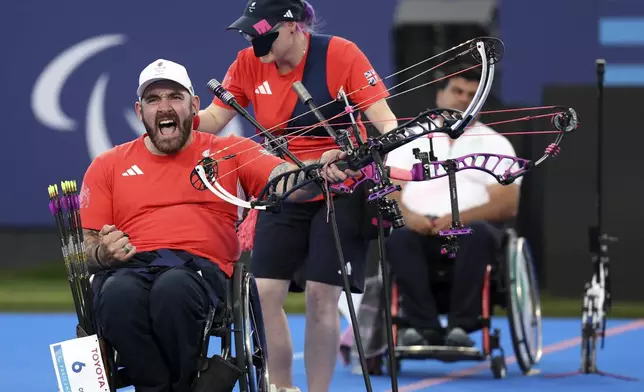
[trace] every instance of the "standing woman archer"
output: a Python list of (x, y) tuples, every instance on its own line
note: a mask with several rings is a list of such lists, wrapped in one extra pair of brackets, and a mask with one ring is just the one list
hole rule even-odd
[[(341, 37), (314, 33), (315, 13), (311, 4), (300, 0), (251, 0), (238, 20), (227, 28), (239, 31), (252, 45), (238, 52), (222, 83), (243, 108), (252, 104), (257, 121), (278, 136), (284, 136), (288, 142), (288, 149), (301, 161), (317, 160), (324, 151), (338, 147), (322, 126), (318, 126), (301, 137), (298, 130), (319, 123), (313, 114), (302, 115), (310, 110), (299, 101), (292, 87), (294, 82), (301, 81), (319, 107), (334, 100), (342, 89), (347, 94), (351, 105), (360, 109), (356, 117), (362, 138), (366, 139), (366, 128), (360, 120), (363, 113), (382, 134), (396, 127), (397, 122), (385, 99), (388, 95), (386, 87), (378, 78), (370, 62), (356, 44)], [(308, 390), (314, 392), (328, 392), (339, 350), (340, 328), (338, 304), (343, 284), (331, 226), (326, 219), (326, 206), (321, 197), (306, 203), (285, 205), (278, 215), (259, 211), (250, 268), (257, 279), (267, 339), (269, 370), (272, 383), (282, 390), (294, 390), (292, 379), (292, 343), (283, 304), (296, 274), (305, 282), (306, 304), (305, 360)], [(364, 286), (364, 268), (368, 251), (369, 239), (365, 232), (365, 193), (360, 191), (348, 196), (334, 196), (334, 202), (341, 243), (353, 292), (362, 293)], [(214, 133), (220, 132), (237, 113), (216, 97), (210, 106), (199, 113), (198, 131)], [(324, 118), (329, 119), (345, 111), (345, 104), (336, 101), (321, 108)], [(349, 114), (330, 120), (330, 125), (350, 122)]]

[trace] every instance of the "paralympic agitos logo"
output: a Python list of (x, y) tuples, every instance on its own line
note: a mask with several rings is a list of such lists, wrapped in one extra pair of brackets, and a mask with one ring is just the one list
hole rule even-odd
[[(72, 119), (64, 112), (61, 106), (61, 94), (69, 77), (90, 58), (109, 49), (126, 44), (126, 38), (125, 34), (111, 34), (92, 37), (77, 43), (58, 54), (55, 58), (51, 60), (38, 77), (33, 88), (31, 98), (31, 108), (36, 119), (42, 124), (48, 128), (62, 132), (71, 132), (79, 129), (78, 119)], [(105, 109), (106, 93), (110, 75), (106, 69), (98, 77), (94, 84), (88, 101), (80, 101), (73, 104), (86, 106), (85, 125), (85, 131), (87, 150), (91, 160), (114, 146), (108, 131)], [(123, 113), (125, 119), (135, 136), (141, 135), (146, 131), (136, 116), (131, 102), (125, 102)], [(234, 118), (220, 134), (222, 136), (229, 134), (241, 135), (242, 129), (239, 119)], [(141, 65), (139, 69), (132, 69), (133, 80), (137, 80), (138, 74), (147, 63)], [(133, 84), (132, 92), (137, 88)], [(182, 59), (174, 59), (180, 63)]]

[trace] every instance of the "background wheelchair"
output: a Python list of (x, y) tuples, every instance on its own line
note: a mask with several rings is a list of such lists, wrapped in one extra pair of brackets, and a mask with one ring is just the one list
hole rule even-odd
[[(254, 277), (247, 269), (245, 264), (239, 262), (234, 265), (233, 277), (228, 282), (226, 300), (215, 309), (211, 309), (209, 318), (203, 331), (202, 346), (197, 377), (201, 376), (209, 366), (208, 349), (211, 337), (221, 338), (221, 358), (238, 368), (242, 373), (239, 379), (240, 392), (262, 392), (271, 390), (268, 375), (267, 354), (266, 343), (259, 297)], [(108, 381), (112, 392), (132, 385), (119, 363), (119, 353), (105, 341), (101, 340), (102, 352), (108, 376)], [(82, 337), (83, 331), (77, 327), (77, 337)], [(235, 357), (232, 352), (233, 344), (235, 349)]]
[[(424, 346), (399, 346), (398, 331), (406, 327), (414, 327), (405, 320), (396, 284), (392, 283), (391, 307), (395, 353), (395, 367), (400, 371), (402, 359), (434, 359), (444, 362), (469, 361), (489, 361), (494, 378), (500, 379), (505, 377), (507, 371), (504, 350), (500, 343), (500, 329), (492, 328), (491, 321), (496, 305), (507, 311), (512, 343), (517, 362), (523, 373), (527, 374), (541, 359), (543, 346), (540, 302), (538, 285), (531, 252), (525, 238), (519, 237), (514, 229), (506, 229), (503, 240), (494, 263), (487, 266), (483, 287), (482, 304), (482, 313), (479, 326), (482, 331), (482, 348), (470, 347)], [(450, 264), (447, 260), (434, 270), (432, 285), (439, 314), (444, 315), (448, 312), (451, 275)], [(368, 364), (370, 374), (378, 375), (383, 373), (382, 368), (387, 362), (384, 354), (370, 360)]]

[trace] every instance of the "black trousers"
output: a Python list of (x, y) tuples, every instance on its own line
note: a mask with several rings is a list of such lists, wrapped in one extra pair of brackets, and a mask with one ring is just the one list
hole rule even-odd
[[(290, 291), (297, 292), (305, 291), (306, 281), (314, 281), (336, 286), (344, 286), (331, 223), (327, 221), (327, 209), (324, 200), (304, 203), (285, 203), (279, 213), (260, 211), (256, 226), (254, 248), (251, 257), (252, 274), (257, 278), (292, 280)], [(365, 188), (361, 186), (354, 194), (334, 198), (334, 206), (341, 246), (352, 292), (361, 294), (364, 290), (364, 270), (369, 244), (366, 231)]]
[(484, 222), (471, 223), (472, 234), (458, 238), (460, 249), (455, 259), (447, 259), (439, 253), (444, 239), (436, 236), (424, 236), (406, 228), (393, 230), (386, 244), (387, 257), (396, 280), (403, 303), (404, 318), (415, 328), (440, 331), (439, 309), (431, 280), (433, 268), (439, 268), (439, 263), (454, 264), (448, 267), (451, 271), (451, 276), (448, 311), (448, 328), (459, 327), (469, 332), (479, 329), (478, 320), (482, 312), (482, 288), (487, 264), (492, 263), (502, 237), (502, 230)]
[(198, 366), (198, 357), (201, 351), (201, 340), (212, 301), (203, 279), (211, 279), (218, 292), (225, 284), (225, 274), (212, 262), (210, 267), (201, 270), (203, 277), (199, 275), (194, 267), (182, 266), (161, 269), (153, 274), (143, 275), (130, 268), (121, 268), (112, 273), (103, 283), (95, 301), (96, 317), (101, 334), (119, 353), (121, 365), (126, 368), (127, 376), (132, 380), (137, 392), (189, 392)]

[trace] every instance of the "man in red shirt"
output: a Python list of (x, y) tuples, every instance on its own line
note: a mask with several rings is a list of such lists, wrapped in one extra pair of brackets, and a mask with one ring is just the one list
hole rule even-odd
[[(195, 93), (185, 67), (171, 61), (160, 59), (148, 65), (141, 73), (135, 110), (147, 133), (132, 141), (115, 147), (96, 158), (85, 173), (81, 191), (81, 215), (89, 264), (95, 275), (93, 283), (97, 327), (102, 337), (115, 347), (137, 392), (190, 391), (197, 365), (201, 336), (208, 310), (224, 300), (226, 279), (231, 276), (233, 265), (240, 255), (235, 224), (238, 219), (237, 207), (207, 192), (201, 192), (191, 186), (190, 174), (199, 160), (208, 155), (218, 162), (218, 182), (229, 192), (257, 196), (272, 177), (297, 167), (270, 154), (253, 141), (233, 136), (223, 138), (192, 130), (195, 113), (199, 110), (199, 98)], [(288, 201), (303, 201), (319, 195), (320, 189), (314, 184), (293, 192)], [(346, 180), (348, 176), (331, 163), (321, 174), (332, 183)], [(336, 150), (325, 153), (318, 162), (323, 163), (343, 158), (344, 154)]]

